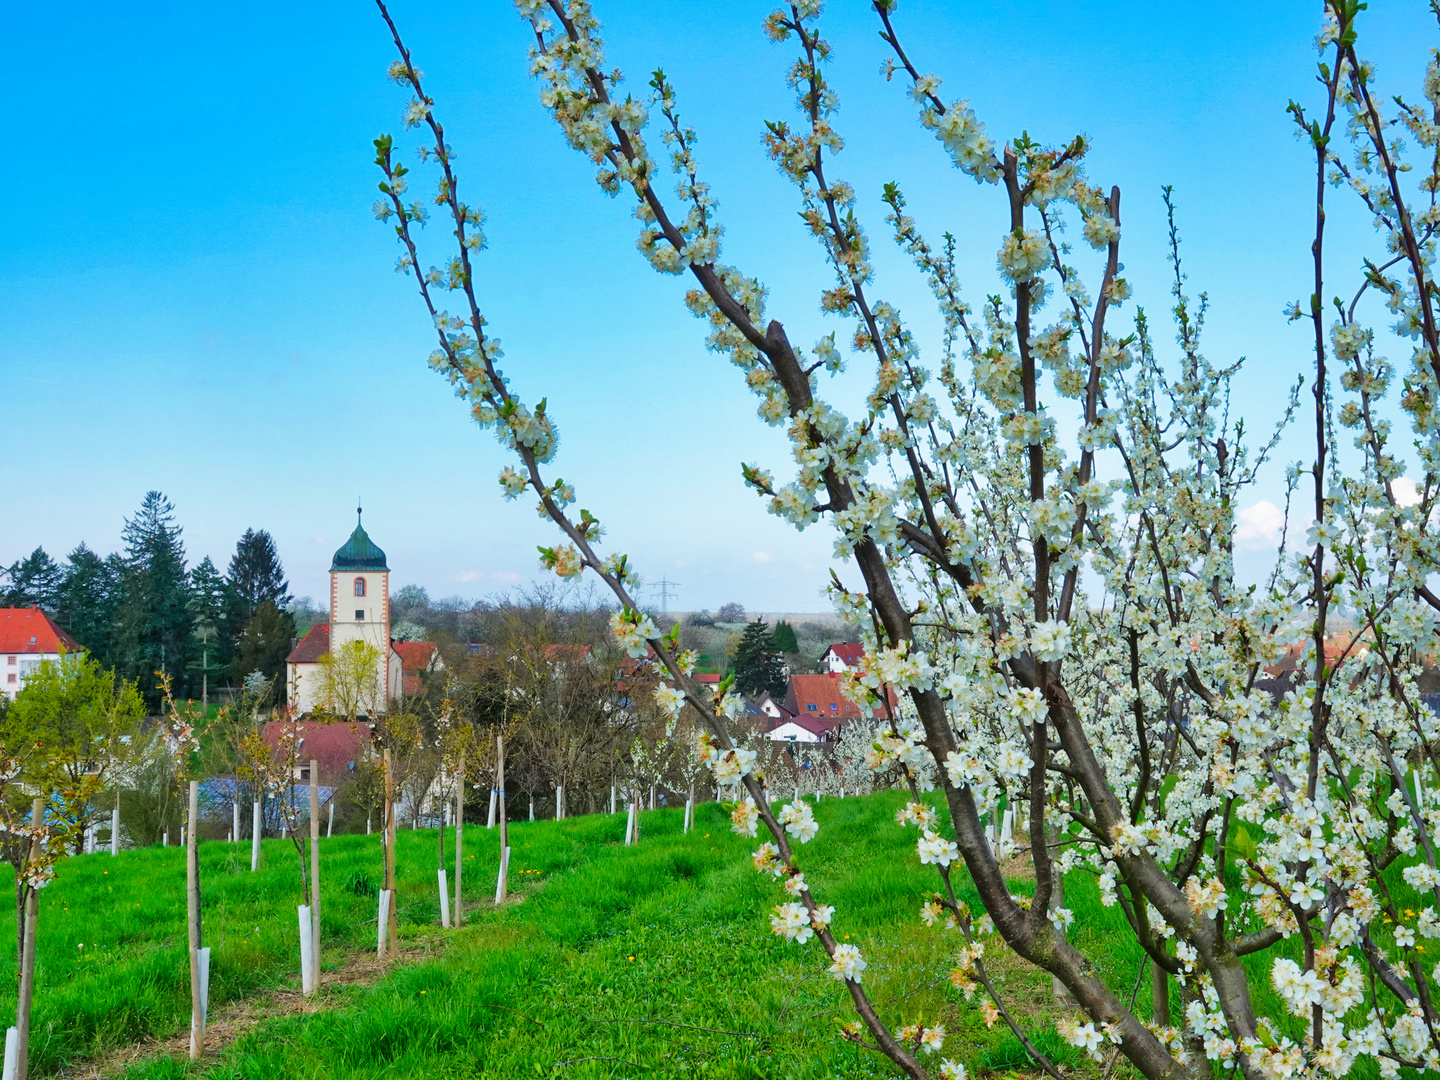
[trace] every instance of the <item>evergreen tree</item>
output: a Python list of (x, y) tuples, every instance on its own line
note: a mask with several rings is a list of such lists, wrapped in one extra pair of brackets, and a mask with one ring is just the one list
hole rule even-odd
[(121, 677), (137, 680), (151, 708), (159, 706), (158, 670), (172, 675), (177, 694), (189, 694), (188, 666), (192, 647), (189, 584), (180, 527), (174, 524), (174, 507), (161, 492), (149, 491), (135, 517), (127, 519), (122, 534), (125, 546), (114, 639), (114, 659)]
[(117, 600), (119, 577), (119, 560), (113, 557), (103, 560), (82, 541), (68, 556), (57, 598), (56, 617), (59, 624), (99, 662), (105, 666), (111, 665), (111, 638)]
[(783, 659), (776, 649), (773, 635), (763, 619), (747, 623), (737, 647), (734, 666), (736, 690), (751, 697), (767, 691), (775, 698), (783, 698), (787, 689), (787, 674)]
[(789, 623), (780, 619), (775, 626), (773, 637), (774, 646), (781, 654), (797, 654), (799, 650), (799, 644), (795, 630)]
[(266, 530), (247, 529), (237, 544), (226, 574), (234, 596), (231, 618), (233, 632), (238, 633), (251, 622), (261, 605), (268, 601), (282, 612), (292, 600), (273, 538)]
[(54, 611), (63, 575), (60, 568), (42, 547), (37, 547), (29, 556), (16, 562), (2, 572), (7, 587), (0, 594), (0, 607), (40, 607), (48, 611)]
[(254, 614), (241, 633), (234, 658), (231, 664), (232, 676), (239, 682), (257, 670), (278, 686), (285, 687), (281, 692), (282, 696), (289, 691), (285, 684), (285, 661), (292, 647), (294, 635), (294, 618), (289, 612), (280, 610), (272, 600), (264, 600), (256, 608)]
[(194, 678), (208, 677), (211, 687), (234, 654), (234, 636), (229, 632), (228, 621), (235, 605), (233, 589), (228, 579), (220, 574), (207, 555), (189, 574), (190, 606), (193, 620), (194, 652), (191, 668)]

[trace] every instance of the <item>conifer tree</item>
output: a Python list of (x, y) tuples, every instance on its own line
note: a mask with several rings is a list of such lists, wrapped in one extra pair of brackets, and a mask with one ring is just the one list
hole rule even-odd
[(220, 573), (207, 555), (190, 573), (191, 607), (196, 654), (191, 667), (196, 678), (208, 676), (212, 682), (225, 668), (234, 653), (235, 640), (228, 627), (228, 622), (235, 605), (234, 592), (229, 580)]
[(272, 600), (265, 600), (256, 608), (253, 616), (245, 626), (237, 642), (235, 655), (231, 665), (233, 677), (238, 681), (258, 671), (268, 680), (280, 687), (285, 687), (285, 660), (293, 644), (295, 623), (290, 612), (280, 610)]
[(793, 626), (784, 620), (779, 620), (776, 624), (773, 635), (773, 642), (776, 649), (783, 654), (797, 654), (800, 650), (797, 636)]
[(776, 698), (783, 698), (787, 688), (787, 675), (783, 659), (775, 647), (775, 641), (770, 629), (763, 619), (757, 619), (747, 624), (737, 647), (734, 670), (736, 688), (743, 694), (754, 696), (766, 691)]
[(247, 529), (237, 544), (227, 571), (227, 577), (234, 596), (232, 614), (233, 632), (238, 633), (252, 620), (261, 604), (269, 601), (282, 612), (291, 600), (283, 569), (273, 538), (266, 530)]
[(111, 639), (116, 606), (120, 569), (117, 558), (103, 559), (82, 541), (67, 557), (62, 579), (57, 595), (55, 615), (60, 625), (100, 663), (107, 666), (111, 664)]
[(190, 689), (187, 668), (192, 647), (191, 632), (190, 592), (180, 527), (174, 524), (174, 507), (160, 491), (149, 491), (135, 517), (127, 519), (122, 533), (125, 548), (116, 623), (114, 657), (118, 671), (124, 678), (136, 680), (151, 707), (158, 706), (160, 696), (156, 672), (162, 671), (173, 676), (177, 693), (188, 694)]
[(42, 547), (37, 547), (29, 556), (14, 563), (2, 573), (7, 586), (0, 594), (0, 607), (40, 607), (48, 611), (54, 611), (58, 592), (63, 576), (60, 568)]

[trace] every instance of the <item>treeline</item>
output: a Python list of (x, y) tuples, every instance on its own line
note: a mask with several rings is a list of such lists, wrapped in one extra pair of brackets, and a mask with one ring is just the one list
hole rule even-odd
[(246, 529), (223, 575), (208, 556), (190, 568), (173, 504), (159, 491), (149, 491), (135, 515), (124, 520), (123, 551), (101, 557), (83, 541), (59, 563), (40, 547), (0, 572), (0, 607), (41, 607), (103, 666), (136, 683), (151, 709), (158, 707), (160, 692), (157, 671), (170, 675), (177, 696), (201, 697), (202, 687), (239, 683), (255, 671), (283, 686), (284, 661), (296, 633), (288, 586), (272, 537), (264, 530)]

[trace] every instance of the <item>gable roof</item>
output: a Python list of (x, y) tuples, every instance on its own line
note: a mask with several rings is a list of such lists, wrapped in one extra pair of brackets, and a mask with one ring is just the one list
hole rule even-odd
[[(366, 726), (353, 722), (301, 722), (297, 725), (303, 741), (298, 756), (302, 765), (307, 765), (312, 758), (320, 765), (320, 779), (337, 780), (349, 774), (351, 763), (358, 763), (364, 754), (369, 735)], [(273, 753), (279, 745), (281, 732), (290, 726), (286, 721), (271, 721), (264, 726), (262, 737)]]
[(357, 525), (346, 543), (336, 551), (332, 561), (331, 571), (388, 571), (385, 553), (368, 536), (359, 520), (359, 511), (357, 508)]
[(843, 695), (841, 677), (839, 673), (818, 674), (799, 674), (790, 676), (789, 687), (784, 704), (785, 710), (799, 719), (808, 715), (842, 721), (861, 718), (861, 709)]
[(321, 622), (313, 625), (307, 634), (297, 644), (287, 657), (287, 663), (295, 664), (304, 663), (318, 663), (321, 655), (329, 652), (330, 628), (328, 622)]
[(397, 641), (392, 643), (392, 647), (401, 659), (402, 671), (408, 673), (431, 670), (438, 658), (438, 648), (434, 642), (424, 641), (411, 641), (401, 642)]
[(789, 725), (794, 725), (823, 739), (827, 739), (843, 725), (844, 721), (839, 719), (821, 718), (817, 711), (816, 713), (803, 713), (794, 716), (784, 715), (775, 719), (765, 728), (768, 734)]
[(0, 608), (0, 653), (15, 654), (55, 654), (82, 650), (82, 646), (60, 627), (39, 607), (23, 608)]
[(864, 648), (862, 644), (851, 642), (833, 643), (826, 651), (826, 655), (832, 653), (849, 667), (857, 666), (864, 654)]

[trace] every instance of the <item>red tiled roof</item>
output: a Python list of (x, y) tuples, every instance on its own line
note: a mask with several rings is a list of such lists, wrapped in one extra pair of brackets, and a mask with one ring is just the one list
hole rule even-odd
[(863, 656), (864, 648), (862, 644), (850, 642), (832, 644), (827, 650), (827, 654), (832, 652), (843, 662), (848, 666), (853, 667), (857, 665)]
[[(351, 722), (301, 722), (297, 725), (304, 741), (297, 755), (306, 766), (312, 758), (319, 763), (321, 782), (334, 782), (344, 779), (348, 774), (352, 762), (358, 763), (363, 754), (368, 735), (364, 725)], [(290, 725), (283, 721), (273, 721), (266, 724), (263, 733), (264, 741), (274, 750), (278, 745), (281, 731)]]
[[(437, 656), (438, 649), (435, 643), (426, 641), (414, 641), (400, 642), (392, 642), (394, 649), (401, 659), (403, 671), (408, 678), (411, 673), (430, 670)], [(406, 693), (410, 692), (407, 688)]]
[(321, 655), (329, 652), (329, 622), (315, 623), (287, 657), (287, 663), (317, 663)]
[(82, 646), (67, 633), (56, 625), (44, 611), (37, 607), (24, 608), (0, 608), (0, 653), (13, 654), (55, 654), (81, 650)]
[(795, 716), (841, 720), (857, 719), (862, 716), (861, 710), (843, 695), (841, 677), (838, 672), (806, 675), (791, 675), (784, 708)]

